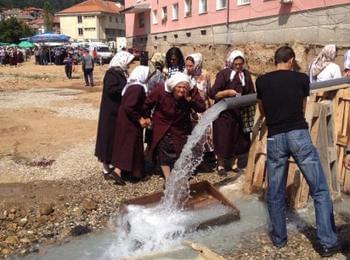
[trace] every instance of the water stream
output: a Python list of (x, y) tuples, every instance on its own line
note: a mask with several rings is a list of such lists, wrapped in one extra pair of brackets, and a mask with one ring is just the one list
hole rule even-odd
[(181, 242), (186, 232), (189, 232), (188, 227), (206, 217), (213, 214), (219, 216), (228, 211), (228, 208), (221, 205), (217, 205), (206, 208), (200, 211), (184, 211), (183, 206), (189, 196), (189, 178), (195, 169), (201, 162), (206, 140), (206, 132), (211, 123), (227, 108), (227, 104), (222, 101), (213, 106), (204, 113), (202, 115), (200, 120), (194, 128), (185, 145), (179, 158), (175, 164), (170, 177), (166, 183), (166, 188), (164, 196), (159, 204), (151, 208), (140, 206), (130, 205), (127, 209), (127, 213), (119, 217), (115, 222), (118, 227), (117, 236), (114, 243), (110, 247), (103, 258), (111, 258), (116, 259), (128, 256), (142, 254), (157, 250), (163, 250)]

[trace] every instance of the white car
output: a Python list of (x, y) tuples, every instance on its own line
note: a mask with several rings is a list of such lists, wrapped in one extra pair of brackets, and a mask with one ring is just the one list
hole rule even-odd
[(100, 61), (105, 64), (111, 62), (109, 61), (113, 58), (113, 54), (108, 47), (109, 46), (90, 46), (90, 54), (93, 55), (93, 51), (95, 48), (97, 52), (97, 56)]

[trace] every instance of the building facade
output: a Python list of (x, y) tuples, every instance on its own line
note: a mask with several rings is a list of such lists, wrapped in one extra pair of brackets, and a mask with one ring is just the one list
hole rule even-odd
[(348, 44), (350, 37), (350, 14), (350, 0), (219, 0), (125, 0), (126, 26), (126, 33), (128, 44), (141, 48), (148, 46), (154, 46), (193, 43), (202, 44), (228, 44), (252, 42), (275, 43), (282, 43), (294, 41), (304, 43), (316, 43), (323, 44), (331, 42), (339, 44)]
[(61, 33), (70, 36), (72, 39), (84, 41), (88, 40), (97, 41), (115, 41), (117, 37), (125, 37), (125, 20), (124, 15), (119, 12), (124, 8), (119, 4), (111, 1), (95, 0), (89, 0), (63, 10), (57, 13), (56, 16), (60, 17), (60, 21)]

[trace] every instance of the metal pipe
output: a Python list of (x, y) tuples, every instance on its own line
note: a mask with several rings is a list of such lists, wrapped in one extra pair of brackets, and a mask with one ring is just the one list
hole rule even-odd
[[(254, 94), (250, 94), (236, 97), (232, 97), (223, 99), (223, 100), (227, 105), (227, 109), (232, 109), (238, 107), (242, 107), (246, 106), (253, 105), (256, 103), (257, 96), (254, 92)], [(310, 90), (316, 90), (333, 86), (344, 84), (350, 84), (350, 77), (343, 77), (345, 78), (341, 78), (330, 80), (319, 82), (315, 82), (310, 84)]]

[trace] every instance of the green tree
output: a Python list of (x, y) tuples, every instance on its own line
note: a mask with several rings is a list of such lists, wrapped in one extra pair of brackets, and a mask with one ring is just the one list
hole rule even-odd
[(44, 24), (46, 31), (52, 32), (51, 31), (53, 30), (54, 14), (54, 9), (51, 4), (50, 2), (46, 1), (44, 4), (43, 8), (44, 10)]
[(13, 17), (8, 19), (0, 21), (0, 42), (17, 43), (19, 42), (21, 37), (22, 38), (32, 36), (35, 32), (27, 25)]

